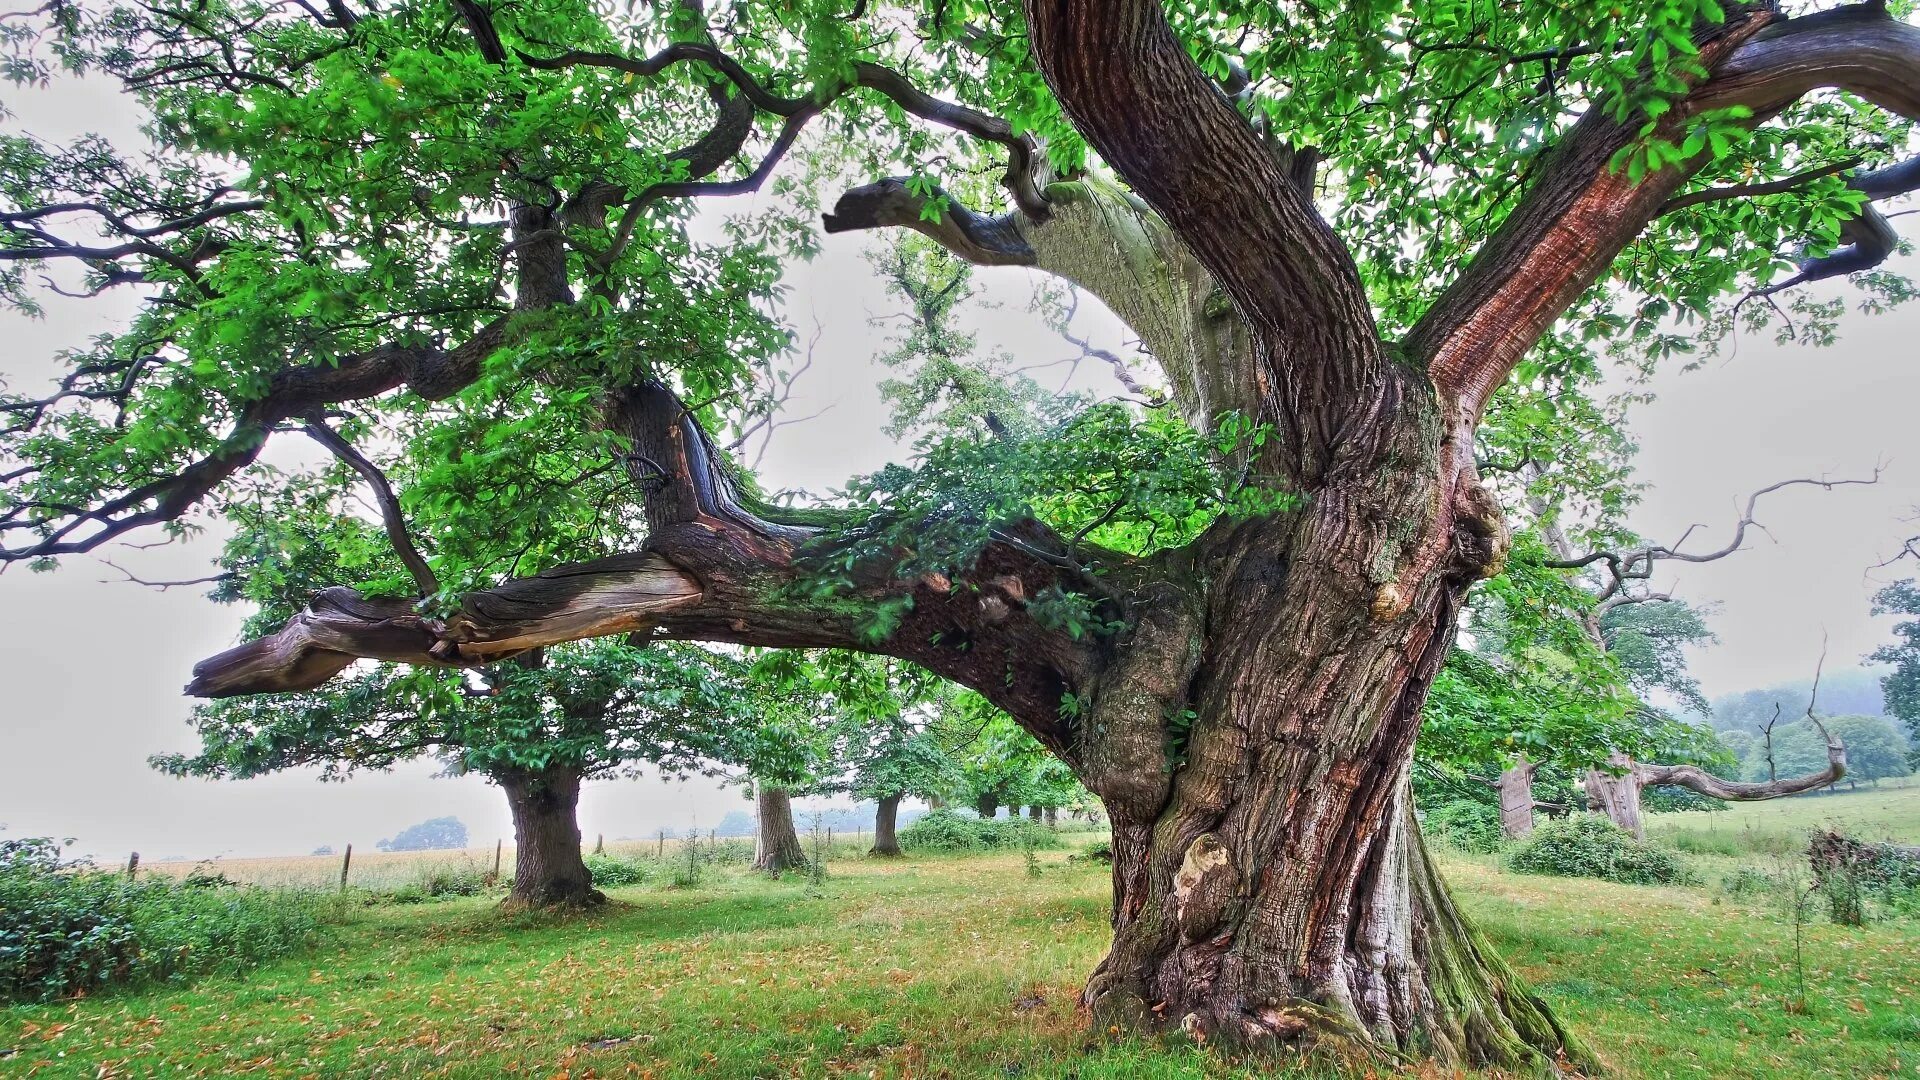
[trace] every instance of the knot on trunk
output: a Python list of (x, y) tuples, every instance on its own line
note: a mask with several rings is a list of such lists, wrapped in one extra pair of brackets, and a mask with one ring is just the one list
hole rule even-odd
[(1174, 879), (1173, 894), (1181, 936), (1187, 942), (1198, 941), (1210, 935), (1226, 920), (1240, 893), (1240, 875), (1227, 850), (1214, 833), (1202, 833), (1189, 845), (1182, 864)]
[(1498, 501), (1489, 489), (1475, 478), (1467, 477), (1456, 487), (1453, 501), (1452, 550), (1451, 560), (1454, 573), (1472, 581), (1494, 577), (1503, 570), (1511, 547), (1511, 537)]

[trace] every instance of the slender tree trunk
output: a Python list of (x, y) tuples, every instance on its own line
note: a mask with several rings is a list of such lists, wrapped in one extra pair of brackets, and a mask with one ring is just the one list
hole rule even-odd
[(1535, 821), (1532, 785), (1537, 766), (1522, 754), (1512, 766), (1500, 774), (1497, 787), (1499, 797), (1500, 817), (1503, 834), (1510, 839), (1524, 838), (1533, 831)]
[(516, 840), (514, 876), (506, 906), (510, 908), (576, 908), (603, 904), (607, 898), (593, 887), (592, 876), (583, 860), (581, 835), (577, 822), (577, 806), (581, 781), (579, 773), (564, 769), (552, 769), (537, 773), (505, 772), (494, 777), (509, 798)]
[(788, 791), (760, 783), (756, 788), (757, 835), (753, 868), (774, 873), (805, 867), (806, 863), (803, 847), (796, 831)]
[(981, 819), (990, 819), (996, 816), (999, 808), (998, 796), (993, 793), (982, 793), (976, 799), (976, 812)]
[(885, 857), (896, 857), (902, 854), (897, 837), (896, 829), (898, 810), (903, 797), (897, 793), (879, 799), (876, 815), (874, 842), (869, 855)]

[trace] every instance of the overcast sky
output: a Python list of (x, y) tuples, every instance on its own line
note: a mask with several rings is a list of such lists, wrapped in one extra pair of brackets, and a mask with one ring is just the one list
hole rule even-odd
[[(1847, 318), (1838, 345), (1815, 351), (1744, 338), (1735, 357), (1655, 379), (1656, 402), (1636, 408), (1631, 423), (1641, 444), (1640, 477), (1651, 486), (1635, 524), (1649, 538), (1672, 540), (1697, 523), (1694, 545), (1719, 546), (1748, 491), (1789, 476), (1864, 476), (1880, 461), (1888, 467), (1879, 485), (1826, 492), (1797, 489), (1773, 495), (1760, 508), (1766, 527), (1740, 555), (1709, 565), (1664, 567), (1655, 584), (1715, 610), (1709, 620), (1721, 643), (1695, 652), (1692, 663), (1709, 696), (1809, 676), (1826, 637), (1830, 668), (1852, 665), (1886, 637), (1885, 621), (1867, 615), (1873, 588), (1909, 568), (1868, 572), (1920, 527), (1907, 522), (1920, 502), (1920, 431), (1909, 415), (1920, 395), (1920, 307), (1883, 316)], [(243, 612), (209, 604), (197, 588), (150, 591), (90, 558), (75, 558), (51, 575), (12, 569), (0, 581), (0, 823), (10, 835), (75, 836), (76, 849), (109, 858), (302, 853), (321, 844), (366, 846), (422, 818), (452, 813), (469, 824), (476, 845), (512, 834), (501, 795), (478, 778), (436, 779), (429, 763), (326, 785), (303, 773), (239, 782), (170, 781), (145, 766), (149, 754), (195, 748), (181, 687), (194, 662), (234, 643)], [(874, 360), (888, 332), (872, 320), (896, 310), (862, 256), (870, 237), (826, 237), (822, 258), (792, 270), (787, 310), (803, 341), (821, 324), (816, 360), (789, 405), (791, 415), (825, 414), (778, 431), (762, 472), (770, 486), (825, 491), (902, 454), (884, 433)], [(582, 801), (582, 831), (611, 837), (650, 835), (655, 827), (705, 827), (746, 802), (714, 782), (642, 780), (589, 784)], [(124, 322), (125, 302), (55, 303), (41, 322), (0, 313), (0, 372), (19, 390), (46, 379), (53, 350)], [(1025, 364), (1060, 359), (1071, 353), (1026, 309), (1034, 280), (1026, 270), (982, 271), (983, 300), (972, 316), (987, 348), (1006, 348)], [(51, 138), (128, 124), (116, 98), (102, 87), (67, 85), (56, 95), (8, 96), (25, 129)], [(218, 544), (203, 540), (158, 551), (113, 551), (108, 557), (148, 579), (206, 574)], [(1116, 344), (1123, 332), (1101, 312), (1082, 324), (1103, 343)], [(1102, 386), (1101, 372), (1081, 370), (1074, 385)], [(1067, 377), (1062, 367), (1035, 373), (1044, 380)]]

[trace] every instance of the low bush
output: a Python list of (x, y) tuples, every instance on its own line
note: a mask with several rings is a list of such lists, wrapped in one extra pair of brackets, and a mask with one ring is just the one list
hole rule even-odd
[(319, 926), (326, 901), (318, 897), (224, 884), (207, 877), (188, 883), (157, 876), (131, 882), (121, 874), (61, 861), (59, 844), (44, 838), (0, 840), (0, 1002), (45, 1001), (133, 983), (180, 982), (205, 974), (238, 972), (278, 957), (311, 942)]
[(1516, 872), (1597, 879), (1634, 884), (1691, 884), (1697, 879), (1675, 855), (1638, 840), (1596, 814), (1575, 814), (1563, 819), (1546, 822), (1511, 850), (1507, 865)]
[(1867, 921), (1870, 906), (1883, 914), (1920, 917), (1920, 853), (1897, 845), (1867, 842), (1834, 830), (1815, 830), (1808, 852), (1819, 890), (1826, 897), (1832, 921), (1846, 925), (1860, 925)]
[(943, 808), (928, 813), (898, 831), (898, 839), (903, 849), (930, 852), (947, 852), (1058, 847), (1059, 841), (1055, 833), (1040, 823), (1022, 818), (984, 819)]
[(603, 854), (592, 854), (585, 857), (585, 863), (597, 887), (615, 887), (636, 885), (645, 883), (651, 875), (651, 865), (639, 857), (625, 857)]
[(1485, 854), (1499, 850), (1505, 841), (1497, 806), (1465, 798), (1442, 803), (1422, 813), (1423, 834), (1446, 847), (1465, 852)]

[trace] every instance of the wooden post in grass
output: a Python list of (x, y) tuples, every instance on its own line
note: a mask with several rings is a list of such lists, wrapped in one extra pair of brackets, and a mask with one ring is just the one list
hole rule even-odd
[(500, 879), (502, 861), (503, 839), (497, 839), (496, 844), (496, 850), (491, 879), (491, 884), (497, 884)]
[(129, 881), (135, 880), (139, 863), (139, 853), (135, 851), (130, 854), (126, 869), (126, 876)]
[(347, 889), (352, 850), (352, 846), (349, 842), (345, 847), (339, 881), (339, 891), (344, 893)]
[(657, 858), (664, 858), (664, 848), (666, 836), (666, 831), (663, 827), (658, 833), (657, 854)]
[(596, 845), (594, 851), (595, 855), (604, 855), (604, 834), (597, 834)]

